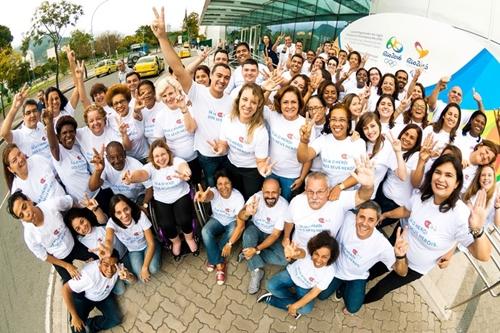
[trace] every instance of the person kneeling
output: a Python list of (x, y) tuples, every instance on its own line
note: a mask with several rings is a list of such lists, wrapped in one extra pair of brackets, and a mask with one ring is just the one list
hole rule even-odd
[[(258, 302), (264, 301), (271, 305), (288, 311), (288, 313), (297, 319), (303, 314), (311, 313), (314, 305), (314, 301), (323, 290), (327, 289), (334, 277), (335, 271), (333, 264), (338, 257), (339, 253), (339, 247), (337, 242), (328, 231), (322, 231), (307, 242), (307, 251), (296, 246), (293, 242), (285, 247), (285, 256), (289, 259), (298, 259), (288, 266), (285, 270), (273, 276), (267, 283), (267, 289), (269, 292), (259, 297)], [(295, 292), (288, 290), (293, 287)]]
[[(71, 316), (70, 322), (73, 332), (78, 332), (85, 331), (85, 325), (89, 332), (96, 332), (114, 327), (121, 323), (122, 317), (112, 291), (118, 279), (133, 282), (137, 281), (135, 276), (120, 265), (118, 265), (118, 253), (115, 249), (110, 257), (106, 257), (85, 264), (81, 271), (80, 279), (74, 278), (63, 285), (62, 290), (63, 298), (66, 305)], [(96, 307), (103, 314), (89, 318), (89, 313)]]

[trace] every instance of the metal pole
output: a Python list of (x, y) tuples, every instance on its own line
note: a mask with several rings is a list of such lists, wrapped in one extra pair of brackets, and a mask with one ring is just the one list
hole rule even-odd
[(90, 29), (91, 35), (93, 39), (92, 47), (92, 51), (95, 61), (95, 39), (93, 33), (93, 22), (94, 16), (99, 7), (103, 5), (105, 3), (109, 1), (110, 0), (105, 0), (103, 1), (97, 5), (92, 14), (91, 19), (91, 24)]

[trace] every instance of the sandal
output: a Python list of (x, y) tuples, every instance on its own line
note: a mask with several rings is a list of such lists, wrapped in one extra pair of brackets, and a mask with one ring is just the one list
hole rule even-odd
[(216, 268), (216, 281), (218, 285), (222, 285), (224, 284), (226, 279), (225, 272), (225, 265), (224, 263), (222, 268)]

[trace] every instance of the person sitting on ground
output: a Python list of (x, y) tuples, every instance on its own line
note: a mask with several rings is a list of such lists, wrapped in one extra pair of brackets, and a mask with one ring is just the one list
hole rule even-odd
[(248, 223), (243, 234), (243, 249), (241, 254), (247, 261), (248, 268), (250, 272), (250, 279), (248, 289), (248, 294), (254, 294), (259, 291), (261, 281), (264, 275), (264, 268), (265, 264), (271, 264), (285, 266), (287, 262), (284, 256), (284, 249), (279, 239), (285, 223), (291, 221), (288, 209), (288, 203), (280, 194), (281, 191), (279, 183), (276, 179), (268, 178), (263, 183), (262, 190), (251, 197), (240, 211), (237, 218)]
[[(266, 288), (269, 292), (259, 297), (257, 302), (264, 302), (281, 309), (288, 311), (289, 314), (297, 319), (302, 315), (310, 313), (314, 307), (315, 300), (322, 291), (327, 289), (334, 277), (335, 271), (333, 264), (337, 259), (339, 254), (339, 246), (334, 237), (332, 237), (329, 231), (324, 230), (309, 240), (307, 244), (307, 251), (298, 247), (293, 243), (289, 244), (285, 247), (285, 254), (289, 260), (296, 260), (287, 266), (286, 269), (276, 274), (268, 280)], [(290, 288), (293, 288), (295, 292), (291, 292)]]
[[(118, 253), (114, 250), (109, 257), (102, 258), (88, 263), (83, 266), (80, 277), (72, 279), (63, 285), (62, 290), (62, 294), (64, 302), (70, 314), (70, 325), (73, 332), (96, 332), (109, 329), (120, 324), (122, 320), (122, 316), (115, 298), (111, 293), (118, 280), (124, 280), (131, 283), (136, 281), (135, 276), (126, 270), (122, 265), (118, 263)], [(89, 314), (96, 307), (102, 314), (89, 318)]]

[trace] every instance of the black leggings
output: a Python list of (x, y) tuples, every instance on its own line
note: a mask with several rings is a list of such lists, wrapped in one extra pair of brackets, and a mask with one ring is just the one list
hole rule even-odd
[(233, 165), (229, 161), (228, 171), (230, 175), (233, 186), (235, 188), (241, 193), (246, 201), (254, 194), (261, 190), (264, 179), (258, 172), (257, 168), (243, 168), (237, 167)]
[[(369, 291), (366, 295), (364, 300), (364, 304), (366, 304), (377, 301), (383, 298), (386, 294), (390, 292), (414, 281), (418, 279), (423, 276), (423, 275), (409, 268), (406, 277), (399, 276), (395, 271), (392, 271), (388, 274), (373, 287)], [(369, 276), (372, 278), (372, 275)]]
[(170, 239), (175, 239), (178, 235), (177, 226), (179, 226), (184, 234), (190, 234), (193, 230), (192, 224), (193, 214), (193, 204), (189, 193), (188, 193), (173, 203), (169, 204), (154, 200), (153, 199), (154, 210), (159, 226), (165, 231), (165, 235)]
[(201, 183), (202, 177), (202, 169), (198, 160), (198, 158), (196, 158), (189, 162), (188, 161), (188, 165), (191, 171), (191, 176), (189, 182), (190, 183), (196, 188), (199, 183)]
[(95, 198), (102, 210), (105, 214), (109, 214), (109, 205), (110, 201), (114, 194), (114, 192), (109, 188), (103, 189), (105, 188), (101, 188)]

